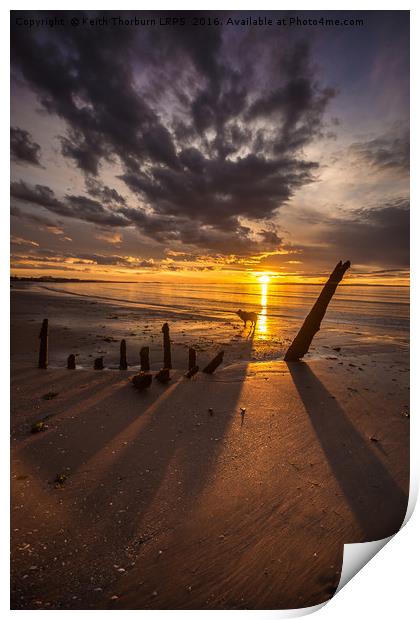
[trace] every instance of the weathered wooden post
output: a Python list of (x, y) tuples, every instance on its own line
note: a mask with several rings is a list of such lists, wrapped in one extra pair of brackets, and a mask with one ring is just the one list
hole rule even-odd
[(204, 373), (208, 374), (212, 374), (216, 369), (223, 361), (224, 353), (224, 351), (220, 351), (209, 363), (203, 370)]
[(76, 369), (76, 363), (75, 356), (74, 354), (70, 354), (67, 359), (67, 369)]
[(140, 351), (140, 363), (141, 371), (146, 372), (150, 371), (149, 351), (149, 347), (142, 347)]
[(104, 357), (99, 357), (94, 360), (94, 369), (96, 370), (100, 370), (104, 369), (103, 358)]
[(165, 323), (162, 328), (163, 335), (164, 357), (164, 369), (172, 369), (171, 356), (171, 346), (169, 332), (169, 327), (168, 323)]
[(126, 353), (126, 343), (125, 339), (122, 339), (120, 345), (120, 358), (119, 369), (122, 370), (127, 370), (128, 366), (127, 364)]
[(344, 263), (341, 260), (336, 266), (325, 285), (313, 307), (306, 318), (301, 328), (286, 353), (284, 359), (286, 361), (298, 361), (307, 353), (315, 334), (319, 331), (322, 320), (324, 318), (328, 305), (344, 275), (351, 264), (349, 260)]
[(39, 357), (38, 368), (43, 369), (47, 369), (48, 365), (48, 319), (44, 319), (42, 325), (41, 330), (39, 336), (40, 340)]
[(185, 373), (185, 377), (190, 378), (196, 374), (199, 370), (199, 367), (196, 362), (196, 350), (193, 348), (189, 348), (188, 370), (186, 374)]
[(194, 368), (197, 364), (196, 359), (196, 350), (193, 348), (189, 348), (189, 352), (188, 350), (189, 355), (188, 368), (190, 370)]

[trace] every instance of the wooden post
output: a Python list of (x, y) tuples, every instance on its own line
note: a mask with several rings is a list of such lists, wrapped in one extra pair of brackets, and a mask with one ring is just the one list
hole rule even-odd
[(140, 351), (140, 361), (141, 371), (143, 372), (147, 372), (150, 370), (149, 351), (149, 347), (142, 347)]
[(193, 348), (189, 348), (189, 356), (188, 369), (190, 370), (197, 366), (196, 359), (196, 350)]
[(162, 328), (163, 335), (164, 357), (164, 369), (172, 369), (171, 356), (171, 346), (169, 332), (169, 327), (168, 323), (165, 323)]
[(101, 370), (104, 368), (103, 361), (103, 357), (99, 357), (94, 360), (94, 369), (97, 370)]
[(70, 354), (67, 359), (67, 369), (76, 369), (76, 363), (75, 356), (74, 354)]
[(122, 339), (120, 345), (120, 360), (119, 369), (122, 370), (127, 370), (128, 366), (127, 364), (126, 353), (126, 343), (125, 339)]
[(185, 375), (186, 378), (190, 378), (194, 376), (199, 370), (199, 366), (197, 365), (189, 369)]
[(350, 266), (350, 261), (346, 261), (344, 264), (340, 261), (336, 266), (322, 290), (318, 298), (288, 350), (284, 358), (285, 361), (298, 361), (307, 353), (315, 334), (319, 331), (322, 320), (324, 318), (328, 305), (345, 273)]
[(39, 335), (40, 341), (39, 357), (38, 368), (43, 369), (47, 369), (48, 365), (48, 319), (44, 319), (42, 325), (41, 330)]
[(188, 369), (187, 374), (186, 372), (185, 377), (190, 378), (196, 374), (199, 371), (199, 367), (196, 362), (196, 350), (193, 348), (189, 348), (189, 352)]
[(224, 351), (222, 351), (217, 354), (203, 370), (204, 373), (208, 374), (212, 374), (221, 363), (222, 363), (224, 355)]

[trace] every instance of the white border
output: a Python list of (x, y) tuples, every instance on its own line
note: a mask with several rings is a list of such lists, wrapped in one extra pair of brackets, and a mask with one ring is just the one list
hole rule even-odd
[[(420, 518), (418, 509), (409, 522), (373, 560), (335, 597), (319, 613), (320, 618), (328, 619), (353, 620), (355, 613), (367, 617), (371, 614), (381, 618), (415, 618), (418, 612), (417, 594), (418, 568), (417, 554), (420, 547)], [(343, 4), (336, 2), (300, 2), (299, 8), (266, 1), (261, 7), (247, 0), (231, 2), (216, 0), (210, 3), (176, 2), (156, 0), (152, 3), (124, 2), (117, 10), (287, 10), (301, 12), (307, 10), (411, 10), (412, 31), (411, 36), (412, 63), (411, 68), (411, 105), (414, 112), (411, 121), (412, 151), (411, 216), (411, 250), (413, 269), (411, 296), (413, 322), (412, 326), (411, 365), (413, 374), (419, 369), (415, 352), (420, 349), (419, 328), (415, 318), (420, 316), (419, 289), (417, 272), (419, 246), (414, 236), (419, 230), (419, 210), (417, 173), (419, 161), (417, 145), (419, 121), (416, 116), (420, 106), (416, 76), (420, 75), (419, 54), (419, 22), (414, 2), (358, 2)], [(3, 330), (1, 343), (2, 347), (1, 392), (4, 405), (2, 410), (3, 420), (1, 438), (4, 443), (2, 452), (2, 488), (4, 495), (3, 505), (8, 504), (9, 440), (7, 430), (9, 406), (8, 396), (9, 388), (8, 364), (9, 282), (9, 218), (7, 205), (9, 200), (9, 120), (10, 116), (9, 97), (9, 8), (2, 8), (0, 13), (1, 79), (3, 96), (0, 100), (1, 110), (1, 156), (2, 220), (0, 230), (1, 292), (0, 318)], [(239, 616), (245, 613), (249, 618), (294, 617), (293, 609), (287, 612), (273, 611), (218, 612), (208, 611), (141, 611), (125, 611), (125, 613), (157, 618), (170, 617), (175, 620), (180, 620), (188, 616)], [(417, 417), (419, 391), (413, 383), (411, 402), (411, 476), (410, 513), (413, 509), (418, 490), (420, 456)], [(9, 521), (8, 510), (1, 513), (1, 609), (14, 614), (23, 612), (9, 611), (9, 544), (8, 539)], [(86, 8), (86, 3), (75, 0), (69, 6), (63, 5), (58, 7), (56, 2), (15, 2), (12, 10), (78, 10)], [(115, 2), (91, 2), (88, 9), (115, 10)], [(88, 613), (66, 610), (65, 614), (78, 615)], [(49, 618), (63, 612), (49, 611)], [(42, 614), (47, 612), (26, 611), (27, 614)], [(89, 614), (103, 614), (95, 610)]]

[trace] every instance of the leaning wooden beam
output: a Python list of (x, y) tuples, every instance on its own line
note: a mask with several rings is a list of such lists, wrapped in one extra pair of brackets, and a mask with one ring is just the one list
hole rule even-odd
[(208, 374), (212, 374), (216, 369), (223, 361), (224, 353), (224, 351), (221, 351), (215, 356), (203, 370), (204, 373)]
[(125, 339), (122, 339), (120, 345), (120, 358), (119, 369), (122, 370), (127, 370), (128, 366), (127, 364), (126, 353), (126, 343)]
[(284, 361), (299, 361), (308, 351), (314, 336), (319, 330), (323, 318), (324, 318), (328, 305), (345, 273), (350, 266), (350, 260), (343, 263), (340, 261), (331, 274), (316, 302), (306, 318), (301, 328), (286, 353)]
[(40, 341), (39, 357), (38, 368), (42, 369), (46, 369), (48, 366), (48, 319), (44, 319), (42, 325), (41, 330), (39, 335)]
[(140, 361), (141, 371), (146, 372), (150, 371), (149, 351), (149, 347), (142, 347), (140, 351)]
[(199, 370), (199, 367), (196, 362), (196, 350), (193, 348), (189, 348), (188, 366), (188, 370), (186, 374), (185, 373), (185, 377), (190, 378), (196, 374)]
[(168, 323), (165, 323), (162, 328), (163, 335), (164, 357), (164, 369), (172, 369), (171, 356), (171, 346), (169, 332), (169, 327)]

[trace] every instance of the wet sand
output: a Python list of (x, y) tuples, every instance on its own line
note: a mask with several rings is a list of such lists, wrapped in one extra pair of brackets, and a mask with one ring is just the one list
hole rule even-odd
[[(113, 312), (85, 302), (30, 297), (22, 293), (13, 297), (12, 354), (12, 608), (46, 609), (143, 608), (170, 609), (276, 609), (309, 606), (330, 599), (340, 578), (343, 544), (382, 538), (397, 531), (404, 518), (408, 494), (409, 456), (408, 376), (407, 352), (384, 342), (382, 347), (345, 347), (304, 363), (286, 364), (281, 361), (252, 361), (253, 340), (232, 326), (233, 342), (224, 365), (212, 377), (199, 373), (192, 381), (184, 378), (187, 342), (173, 345), (175, 370), (167, 387), (154, 383), (146, 393), (138, 393), (128, 381), (137, 369), (91, 371), (89, 353), (96, 356), (100, 347), (108, 347), (109, 366), (117, 363), (118, 340), (125, 335), (124, 317), (112, 318)], [(41, 315), (50, 317), (51, 366), (47, 371), (35, 368)], [(151, 329), (157, 345), (152, 357), (155, 370), (161, 366), (159, 320)], [(69, 352), (79, 353), (82, 368), (69, 372), (63, 366)], [(32, 435), (31, 426), (42, 419), (48, 428)], [(129, 362), (136, 363), (138, 340), (129, 351)], [(102, 341), (112, 335), (117, 342)], [(212, 349), (201, 353), (206, 360)]]

